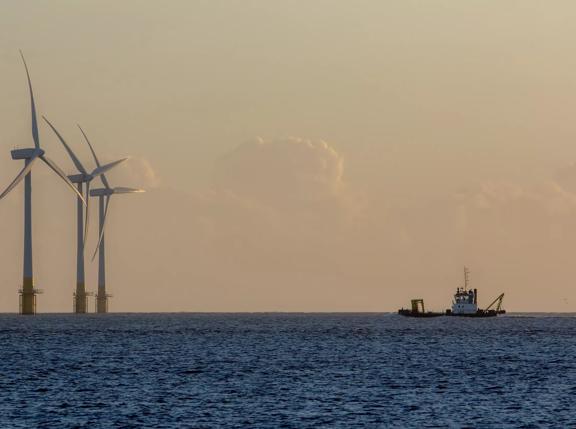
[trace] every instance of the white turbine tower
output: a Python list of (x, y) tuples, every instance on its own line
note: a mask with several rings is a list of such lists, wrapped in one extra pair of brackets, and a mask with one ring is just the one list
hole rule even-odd
[[(43, 118), (54, 132), (64, 147), (79, 173), (67, 176), (72, 183), (77, 183), (77, 188), (79, 193), (86, 196), (86, 214), (84, 223), (84, 209), (82, 201), (78, 197), (77, 208), (77, 274), (76, 289), (74, 295), (74, 312), (78, 314), (83, 314), (88, 312), (87, 301), (89, 295), (86, 291), (85, 281), (84, 254), (85, 243), (89, 224), (89, 200), (90, 184), (93, 179), (117, 166), (129, 158), (124, 158), (102, 166), (97, 166), (90, 174), (85, 168), (78, 158), (55, 127), (43, 115)], [(84, 183), (85, 185), (86, 193), (84, 194)]]
[[(95, 197), (99, 197), (99, 240), (95, 251), (92, 257), (93, 261), (98, 252), (99, 257), (98, 274), (98, 287), (96, 297), (96, 313), (108, 313), (108, 299), (111, 295), (106, 292), (105, 259), (105, 245), (104, 236), (105, 224), (111, 196), (116, 194), (139, 193), (145, 192), (144, 190), (124, 187), (111, 187), (105, 175), (101, 173), (100, 178), (105, 188), (94, 189), (90, 191), (89, 196)], [(97, 167), (100, 167), (101, 165), (89, 140), (80, 126), (79, 127), (89, 146)]]
[(20, 313), (28, 315), (36, 313), (36, 296), (39, 290), (34, 288), (33, 271), (32, 242), (32, 224), (31, 195), (32, 189), (31, 174), (31, 170), (36, 160), (40, 159), (48, 165), (70, 188), (81, 200), (84, 205), (85, 203), (84, 197), (76, 190), (74, 186), (58, 166), (45, 155), (45, 151), (40, 148), (40, 144), (35, 103), (29, 72), (24, 57), (20, 51), (27, 75), (31, 104), (32, 130), (32, 135), (34, 142), (34, 148), (16, 149), (10, 152), (13, 160), (25, 160), (25, 166), (1, 195), (0, 193), (0, 200), (4, 197), (11, 191), (24, 179), (25, 183), (24, 198), (24, 249), (23, 272), (23, 283), (20, 292)]

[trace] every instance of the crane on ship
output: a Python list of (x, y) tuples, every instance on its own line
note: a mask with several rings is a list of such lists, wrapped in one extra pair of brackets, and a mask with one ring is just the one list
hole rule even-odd
[(502, 302), (504, 297), (504, 293), (503, 293), (497, 297), (485, 310), (486, 311), (490, 310), (496, 303), (496, 305), (495, 310), (497, 314), (502, 314), (503, 312), (503, 310), (501, 310)]

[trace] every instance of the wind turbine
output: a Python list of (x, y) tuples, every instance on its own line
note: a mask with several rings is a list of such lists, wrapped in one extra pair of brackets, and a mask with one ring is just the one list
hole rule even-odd
[(24, 249), (23, 272), (23, 283), (20, 292), (20, 310), (21, 314), (31, 315), (36, 313), (36, 295), (41, 291), (34, 288), (33, 273), (32, 240), (32, 216), (31, 195), (32, 191), (31, 170), (36, 160), (40, 159), (50, 167), (70, 188), (81, 200), (83, 204), (86, 204), (84, 197), (76, 190), (74, 186), (59, 167), (45, 155), (45, 151), (41, 149), (38, 128), (36, 110), (30, 76), (27, 65), (22, 52), (20, 52), (24, 65), (26, 71), (29, 89), (31, 106), (32, 131), (32, 135), (34, 142), (34, 148), (16, 149), (11, 151), (12, 160), (25, 160), (25, 166), (1, 195), (0, 193), (0, 200), (9, 193), (24, 179), (25, 186), (24, 193)]
[[(139, 193), (145, 192), (144, 190), (124, 187), (111, 187), (104, 173), (99, 176), (105, 188), (94, 189), (90, 191), (89, 196), (99, 198), (99, 238), (98, 243), (92, 258), (93, 261), (97, 253), (99, 254), (98, 277), (98, 288), (96, 296), (96, 313), (108, 313), (108, 298), (112, 296), (106, 292), (105, 265), (105, 244), (104, 237), (105, 223), (109, 207), (111, 197), (116, 194)], [(102, 168), (100, 163), (87, 136), (79, 125), (78, 126), (89, 146), (97, 167)]]
[[(79, 173), (68, 176), (71, 182), (77, 184), (77, 190), (81, 194), (86, 195), (86, 214), (84, 223), (84, 207), (81, 199), (77, 198), (77, 273), (76, 290), (74, 294), (74, 312), (78, 314), (88, 313), (87, 304), (88, 295), (86, 291), (85, 280), (84, 257), (84, 251), (89, 222), (89, 198), (90, 184), (93, 179), (117, 166), (129, 158), (124, 158), (102, 166), (97, 166), (90, 174), (86, 169), (58, 131), (48, 120), (44, 115), (43, 118), (56, 135), (64, 147)], [(86, 193), (84, 194), (84, 183), (85, 185)]]

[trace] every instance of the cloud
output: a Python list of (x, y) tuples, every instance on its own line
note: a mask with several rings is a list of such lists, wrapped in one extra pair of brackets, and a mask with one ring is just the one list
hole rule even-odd
[(556, 178), (557, 181), (560, 186), (567, 191), (572, 193), (576, 193), (576, 163), (572, 163), (561, 168), (557, 171)]
[(458, 206), (470, 213), (482, 213), (486, 216), (496, 216), (503, 226), (512, 225), (532, 220), (556, 219), (574, 215), (576, 208), (576, 196), (566, 191), (563, 187), (552, 181), (547, 181), (531, 186), (523, 186), (511, 183), (499, 182), (486, 182), (479, 185), (475, 188), (461, 193), (457, 196)]
[(325, 141), (314, 141), (298, 138), (267, 141), (259, 138), (242, 144), (219, 160), (216, 165), (215, 183), (218, 190), (230, 192), (241, 197), (254, 200), (266, 205), (286, 209), (298, 209), (338, 205), (346, 187), (343, 180), (344, 164), (343, 157)]
[(147, 189), (155, 189), (161, 187), (161, 182), (160, 178), (148, 159), (141, 157), (131, 157), (120, 166), (110, 172), (110, 174), (113, 178), (113, 184), (117, 186), (122, 186), (142, 188)]

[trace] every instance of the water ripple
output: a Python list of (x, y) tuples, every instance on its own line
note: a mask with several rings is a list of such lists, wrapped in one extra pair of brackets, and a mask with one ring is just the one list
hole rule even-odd
[(33, 318), (0, 315), (0, 427), (13, 428), (326, 428), (435, 427), (505, 428), (576, 427), (576, 363), (576, 318), (544, 315), (477, 320), (453, 318), (409, 319), (393, 315), (361, 314), (112, 314), (105, 316), (42, 315)]

